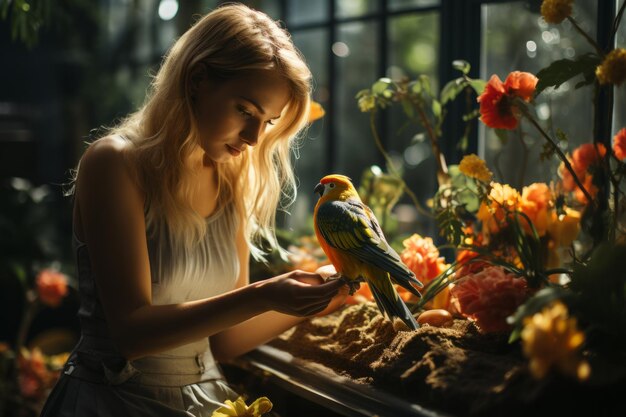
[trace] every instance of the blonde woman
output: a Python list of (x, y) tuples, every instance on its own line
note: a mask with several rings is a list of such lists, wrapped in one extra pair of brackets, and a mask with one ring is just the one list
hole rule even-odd
[(274, 214), (280, 201), (296, 195), (288, 148), (307, 121), (311, 74), (286, 33), (267, 16), (240, 4), (218, 8), (201, 19), (174, 44), (155, 78), (146, 105), (89, 147), (80, 162), (75, 184), (74, 224), (81, 298), (80, 319), (83, 333), (44, 409), (42, 416), (208, 416), (226, 400), (238, 397), (224, 381), (216, 362), (236, 357), (269, 340), (310, 315), (327, 313), (337, 308), (345, 300), (346, 290), (339, 281), (325, 283), (319, 274), (296, 271), (249, 285), (248, 270), (249, 255), (263, 256), (257, 245), (261, 237), (275, 247)]

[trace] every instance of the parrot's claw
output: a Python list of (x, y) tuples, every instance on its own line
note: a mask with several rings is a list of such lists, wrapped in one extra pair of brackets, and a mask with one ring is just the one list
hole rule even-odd
[(346, 284), (349, 288), (349, 295), (351, 296), (360, 288), (360, 284), (365, 281), (361, 278), (355, 279), (354, 280), (348, 279), (344, 277), (339, 278), (343, 280), (344, 280)]
[(349, 288), (349, 295), (352, 296), (360, 287), (361, 282), (364, 282), (364, 278), (350, 279), (338, 273), (334, 275), (329, 277), (328, 277), (326, 281), (337, 280), (343, 281)]

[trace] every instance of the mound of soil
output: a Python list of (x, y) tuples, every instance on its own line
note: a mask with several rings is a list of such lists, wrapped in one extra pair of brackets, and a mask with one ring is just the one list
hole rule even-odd
[(522, 355), (519, 343), (508, 344), (508, 334), (482, 334), (471, 321), (456, 319), (450, 327), (437, 328), (426, 325), (415, 331), (396, 331), (393, 324), (382, 317), (372, 302), (347, 307), (328, 316), (308, 320), (281, 335), (269, 344), (314, 365), (322, 365), (332, 372), (351, 379), (358, 383), (370, 385), (431, 409), (453, 415), (464, 416), (529, 416), (582, 415), (607, 416), (626, 415), (626, 366), (621, 359), (587, 353), (587, 359), (592, 367), (592, 376), (587, 382), (581, 383), (554, 373), (541, 380), (532, 378), (527, 369), (527, 361)]

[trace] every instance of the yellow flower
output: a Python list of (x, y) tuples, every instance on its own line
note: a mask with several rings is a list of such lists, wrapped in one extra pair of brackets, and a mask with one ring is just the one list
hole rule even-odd
[(548, 231), (556, 246), (570, 246), (572, 243), (578, 236), (580, 229), (581, 212), (565, 207), (565, 213), (557, 216), (555, 212), (550, 220), (548, 227)]
[(464, 156), (459, 166), (459, 170), (465, 175), (469, 177), (477, 179), (484, 182), (489, 182), (492, 178), (493, 174), (487, 167), (485, 161), (480, 158), (474, 154), (470, 154), (465, 156)]
[(376, 108), (376, 102), (375, 97), (369, 94), (367, 94), (360, 97), (359, 97), (358, 101), (358, 105), (360, 109), (361, 112), (368, 112)]
[(213, 412), (212, 417), (259, 417), (268, 412), (272, 409), (273, 405), (267, 397), (261, 397), (256, 400), (249, 406), (246, 405), (243, 397), (239, 397), (235, 401), (225, 400), (225, 406)]
[(561, 301), (556, 301), (541, 311), (524, 320), (524, 326), (521, 335), (524, 354), (530, 359), (530, 368), (532, 375), (536, 378), (543, 378), (553, 366), (566, 375), (576, 377), (580, 380), (588, 379), (590, 372), (590, 367), (588, 363), (580, 358), (579, 349), (584, 341), (584, 333), (578, 330), (575, 318), (570, 318), (566, 307)]
[(483, 233), (492, 233), (494, 234), (507, 225), (509, 214), (516, 211), (520, 208), (521, 197), (518, 191), (507, 184), (503, 184), (492, 182), (489, 196), (487, 202), (482, 202), (476, 216), (483, 224)]
[(600, 84), (609, 84), (621, 85), (626, 79), (626, 49), (621, 48), (617, 48), (608, 53), (604, 60), (596, 69), (596, 75)]
[(325, 115), (325, 111), (321, 104), (315, 101), (311, 100), (309, 117), (308, 122), (310, 123), (321, 118)]
[(571, 15), (572, 11), (572, 6), (573, 0), (544, 0), (541, 6), (541, 14), (546, 22), (549, 23), (556, 24), (560, 23), (569, 16)]

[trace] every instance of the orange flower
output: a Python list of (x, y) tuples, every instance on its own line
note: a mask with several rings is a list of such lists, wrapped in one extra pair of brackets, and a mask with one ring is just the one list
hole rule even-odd
[(525, 280), (506, 272), (503, 268), (491, 266), (475, 274), (466, 275), (463, 279), (457, 280), (451, 291), (452, 303), (460, 314), (475, 322), (483, 332), (493, 332), (506, 331), (511, 329), (506, 320), (528, 297), (528, 291)]
[(54, 380), (56, 376), (47, 369), (44, 356), (40, 350), (36, 348), (31, 351), (23, 348), (19, 354), (18, 358), (19, 370), (18, 381), (21, 394), (26, 398), (40, 399), (44, 395), (44, 391)]
[[(589, 174), (583, 177), (585, 178), (582, 180), (584, 188), (585, 188), (592, 198), (596, 198), (595, 197), (599, 189), (593, 184), (593, 176)], [(583, 192), (579, 187), (575, 187), (574, 194), (575, 197), (578, 202), (585, 205), (589, 202)]]
[(476, 215), (476, 216), (483, 224), (483, 232), (488, 233), (497, 233), (500, 229), (506, 225), (506, 220), (507, 214), (516, 211), (520, 207), (521, 197), (518, 191), (506, 184), (492, 182), (489, 197), (489, 205), (482, 203)]
[(309, 117), (308, 121), (310, 123), (321, 118), (325, 115), (325, 111), (321, 105), (321, 104), (315, 101), (311, 100)]
[(613, 151), (617, 159), (622, 160), (626, 159), (626, 128), (623, 128), (614, 136), (613, 141)]
[(36, 279), (37, 292), (40, 300), (44, 304), (51, 307), (56, 307), (60, 305), (63, 298), (67, 293), (67, 279), (65, 275), (57, 271), (49, 269), (43, 269), (38, 275)]
[(440, 253), (430, 237), (423, 238), (418, 234), (414, 234), (403, 242), (404, 249), (400, 255), (402, 261), (416, 276), (424, 285), (427, 285), (431, 280), (435, 278), (445, 270), (447, 266), (444, 258), (439, 256)]
[[(569, 170), (565, 166), (562, 161), (558, 169), (558, 173), (561, 178), (561, 182), (562, 186), (565, 191), (572, 192), (576, 188), (576, 184)], [(585, 173), (584, 172), (580, 175), (578, 175), (580, 180), (583, 181)], [(571, 165), (571, 158), (567, 158), (569, 159)]]
[(487, 84), (485, 90), (478, 98), (480, 106), (481, 121), (491, 128), (511, 130), (517, 128), (519, 117), (519, 110), (515, 107), (514, 99), (519, 98), (525, 101), (530, 101), (535, 90), (538, 79), (532, 74), (525, 72), (516, 71), (509, 74), (504, 83), (500, 79), (497, 75), (493, 75)]
[[(522, 195), (521, 210), (531, 221), (539, 236), (545, 235), (548, 225), (549, 219), (548, 212), (552, 198), (551, 192), (548, 186), (544, 183), (535, 183), (523, 188)], [(526, 221), (522, 221), (521, 223), (526, 230), (529, 231), (529, 227)]]
[(589, 143), (585, 143), (574, 150), (572, 154), (572, 166), (577, 174), (588, 171), (591, 166), (597, 165), (606, 154), (606, 149), (603, 144), (599, 143), (597, 144)]

